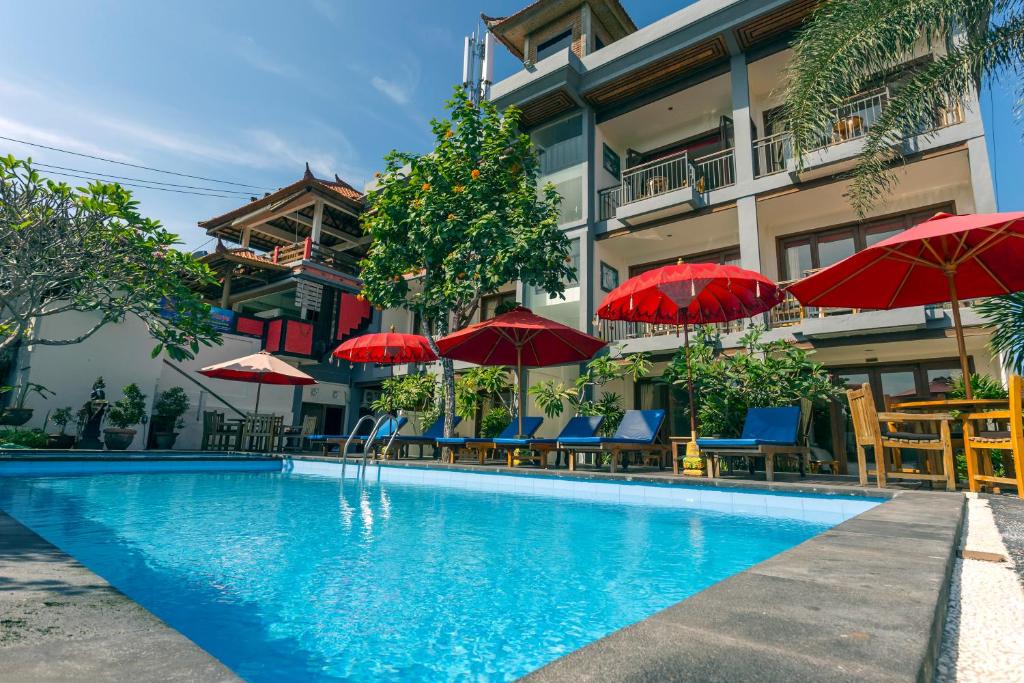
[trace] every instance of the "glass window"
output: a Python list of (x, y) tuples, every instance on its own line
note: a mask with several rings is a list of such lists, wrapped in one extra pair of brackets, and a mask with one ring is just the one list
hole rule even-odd
[(947, 368), (933, 368), (925, 370), (928, 383), (928, 392), (932, 395), (943, 395), (948, 393), (952, 390), (954, 382), (962, 378), (962, 372), (959, 367), (951, 367)]
[(881, 389), (883, 397), (900, 398), (909, 398), (918, 396), (915, 373), (913, 370), (901, 370), (899, 371), (889, 371), (880, 373), (880, 377)]
[(539, 156), (540, 167), (539, 172), (542, 177), (581, 163), (585, 160), (582, 130), (582, 116), (577, 115), (565, 120), (540, 129), (532, 133), (531, 137)]
[(852, 255), (856, 252), (855, 243), (855, 239), (852, 233), (840, 233), (835, 235), (820, 237), (818, 243), (819, 268), (824, 268)]
[(487, 320), (495, 317), (498, 313), (498, 308), (504, 304), (508, 304), (515, 301), (515, 292), (506, 292), (483, 297), (481, 301), (481, 320)]
[(843, 386), (848, 389), (858, 388), (864, 384), (869, 383), (869, 374), (865, 372), (863, 373), (853, 372), (855, 373), (839, 373), (835, 375), (836, 380)]
[(575, 177), (556, 184), (555, 187), (562, 199), (559, 209), (558, 225), (563, 225), (579, 221), (582, 217), (583, 181), (582, 177)]
[(547, 57), (571, 47), (573, 40), (573, 33), (571, 27), (565, 31), (539, 44), (537, 48), (536, 59), (539, 62)]
[(813, 268), (812, 254), (810, 242), (804, 242), (791, 245), (786, 247), (784, 251), (785, 272), (783, 277), (795, 279), (803, 277), (805, 273)]

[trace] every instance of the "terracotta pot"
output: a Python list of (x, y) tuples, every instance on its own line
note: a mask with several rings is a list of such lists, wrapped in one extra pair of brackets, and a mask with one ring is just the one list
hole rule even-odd
[(132, 429), (106, 428), (104, 431), (104, 444), (108, 450), (126, 450), (131, 444), (136, 434), (136, 430)]

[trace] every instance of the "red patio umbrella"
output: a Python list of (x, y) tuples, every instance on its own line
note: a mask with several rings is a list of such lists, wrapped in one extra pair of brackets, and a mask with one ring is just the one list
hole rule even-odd
[(534, 314), (527, 308), (517, 307), (501, 315), (466, 327), (437, 341), (437, 345), (443, 356), (480, 365), (507, 365), (516, 367), (519, 398), (519, 432), (522, 433), (524, 406), (523, 381), (523, 368), (553, 366), (590, 360), (607, 342), (565, 325)]
[(363, 335), (346, 340), (335, 349), (331, 356), (352, 362), (364, 363), (397, 364), (431, 362), (437, 359), (426, 338), (420, 335), (396, 333), (393, 331), (385, 333), (376, 333)]
[(943, 213), (861, 251), (790, 286), (788, 290), (804, 305), (880, 309), (887, 309), (950, 302), (967, 397), (971, 398), (968, 363), (959, 308), (959, 300), (1007, 294), (1024, 290), (1024, 212), (956, 216)]
[(282, 385), (308, 385), (318, 383), (314, 378), (279, 359), (264, 350), (251, 355), (202, 368), (197, 372), (208, 377), (236, 381), (254, 383), (258, 384), (255, 413), (259, 412), (261, 388), (263, 384)]
[[(688, 330), (690, 325), (725, 322), (750, 317), (767, 311), (782, 301), (783, 295), (777, 285), (761, 274), (735, 266), (707, 263), (680, 263), (661, 267), (630, 278), (607, 295), (598, 310), (598, 316), (604, 319), (681, 326), (683, 330), (689, 399), (691, 434), (696, 437), (696, 418), (689, 358)], [(688, 450), (695, 448), (695, 441), (691, 440)]]

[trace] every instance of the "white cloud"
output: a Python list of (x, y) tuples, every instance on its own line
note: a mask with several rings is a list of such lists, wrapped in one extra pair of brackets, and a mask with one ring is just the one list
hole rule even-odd
[[(61, 133), (55, 132), (8, 118), (0, 117), (0, 135), (89, 155), (103, 157), (125, 162), (138, 163), (135, 159), (122, 153)], [(1, 147), (6, 148), (14, 147), (11, 151), (19, 151), (18, 156), (31, 156), (40, 152), (39, 148), (9, 141), (3, 139)]]
[(231, 51), (239, 58), (254, 68), (272, 75), (288, 78), (295, 78), (298, 74), (293, 67), (278, 60), (270, 53), (264, 49), (251, 37), (244, 36), (232, 40)]
[(387, 80), (379, 76), (373, 76), (371, 80), (371, 85), (377, 90), (385, 95), (397, 104), (402, 105), (408, 104), (411, 98), (411, 92), (404, 86), (396, 82)]

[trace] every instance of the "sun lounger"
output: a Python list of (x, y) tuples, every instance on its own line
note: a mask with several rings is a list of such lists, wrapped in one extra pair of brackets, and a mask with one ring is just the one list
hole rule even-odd
[[(506, 452), (508, 467), (514, 467), (513, 455), (518, 448), (521, 452), (517, 458), (521, 461), (526, 460), (537, 461), (540, 467), (547, 468), (548, 464), (548, 454), (554, 450), (557, 454), (555, 466), (557, 468), (563, 451), (558, 444), (561, 439), (594, 437), (604, 419), (604, 416), (578, 416), (571, 418), (556, 438), (539, 439), (535, 438), (495, 438), (494, 443), (497, 450)], [(526, 451), (525, 456), (521, 451)]]
[[(472, 451), (476, 453), (480, 465), (484, 464), (486, 453), (495, 448), (495, 439), (510, 439), (519, 436), (519, 420), (514, 418), (510, 424), (496, 437), (486, 438), (469, 438), (457, 437), (437, 439), (437, 446), (448, 448), (450, 453), (449, 462), (454, 463), (461, 451)], [(543, 417), (524, 417), (522, 422), (523, 426), (523, 436), (528, 438), (532, 437), (543, 422)]]
[(660, 439), (660, 431), (665, 419), (665, 411), (661, 409), (654, 410), (627, 410), (615, 434), (610, 437), (578, 437), (559, 439), (558, 447), (570, 451), (569, 470), (575, 470), (576, 454), (580, 452), (593, 452), (610, 455), (610, 470), (615, 473), (623, 453), (631, 452), (653, 454), (658, 458), (659, 467), (663, 467), (669, 448), (667, 444)]
[[(350, 435), (346, 434), (338, 435), (312, 435), (307, 437), (310, 442), (321, 443), (323, 456), (327, 456), (330, 451), (337, 445), (339, 451), (351, 436), (353, 444), (363, 446), (371, 432), (364, 434)], [(407, 423), (407, 418), (403, 416), (396, 418), (392, 417), (383, 421), (379, 427), (376, 439), (386, 441)]]
[[(419, 457), (422, 458), (424, 446), (436, 446), (437, 439), (443, 437), (444, 429), (444, 416), (442, 415), (424, 431), (419, 435), (410, 435), (398, 434), (395, 440), (405, 449), (413, 445), (419, 445)], [(453, 428), (458, 426), (462, 418), (458, 416), (453, 416)]]
[(749, 408), (746, 416), (741, 438), (698, 438), (697, 443), (702, 452), (709, 456), (709, 476), (719, 476), (719, 458), (723, 456), (742, 456), (748, 459), (751, 475), (754, 471), (753, 458), (763, 458), (765, 462), (766, 481), (774, 481), (775, 457), (782, 455), (797, 455), (801, 477), (805, 475), (810, 448), (799, 440), (801, 409), (797, 405), (787, 407)]

